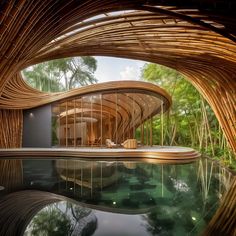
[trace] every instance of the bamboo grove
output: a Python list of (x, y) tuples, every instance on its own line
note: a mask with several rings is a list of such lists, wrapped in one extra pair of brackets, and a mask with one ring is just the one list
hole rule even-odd
[[(204, 155), (208, 155), (222, 161), (226, 165), (233, 167), (235, 164), (234, 155), (227, 143), (222, 130), (211, 108), (207, 102), (191, 84), (178, 72), (162, 66), (154, 64), (145, 64), (142, 70), (142, 79), (150, 82), (155, 83), (165, 89), (172, 96), (173, 103), (169, 112), (164, 115), (164, 117), (158, 116), (153, 119), (153, 140), (154, 144), (173, 145), (181, 145), (193, 147), (201, 151)], [(163, 135), (161, 131), (163, 128)]]

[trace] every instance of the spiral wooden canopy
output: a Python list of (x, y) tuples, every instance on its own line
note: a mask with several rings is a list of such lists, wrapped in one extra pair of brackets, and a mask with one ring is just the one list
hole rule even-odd
[(167, 0), (157, 1), (149, 0), (70, 0), (66, 1), (60, 0), (0, 0), (0, 109), (23, 109), (49, 103), (56, 94), (46, 94), (35, 90), (26, 85), (22, 80), (20, 72), (24, 68), (37, 63), (53, 59), (72, 56), (93, 55), (114, 56), (144, 60), (164, 65), (175, 69), (183, 73), (208, 101), (215, 113), (233, 150), (236, 151), (236, 80), (236, 21), (234, 15), (235, 3), (230, 0), (185, 0), (181, 1)]

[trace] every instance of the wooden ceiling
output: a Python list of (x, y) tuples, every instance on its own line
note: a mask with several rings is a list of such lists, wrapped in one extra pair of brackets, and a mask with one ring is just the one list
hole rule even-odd
[(82, 96), (78, 93), (77, 96), (58, 103), (53, 106), (54, 113), (59, 115), (63, 124), (67, 119), (71, 119), (70, 122), (74, 124), (75, 115), (80, 118), (82, 113), (86, 118), (86, 116), (100, 120), (102, 115), (102, 119), (115, 118), (113, 119), (123, 120), (127, 119), (128, 123), (135, 122), (135, 127), (141, 123), (162, 112), (163, 107), (163, 113), (167, 111), (171, 104), (171, 97), (163, 90), (157, 86), (151, 84), (135, 81), (123, 81), (123, 88), (126, 84), (127, 89), (120, 89), (120, 81), (112, 82), (112, 84), (117, 86), (117, 89), (113, 90), (109, 90), (110, 82), (106, 83), (107, 91), (102, 93), (99, 92), (100, 88), (102, 84), (98, 84), (95, 86), (88, 86), (88, 89), (94, 87), (96, 88), (96, 93), (89, 93)]
[(236, 151), (236, 32), (236, 21), (234, 15), (235, 3), (229, 0), (221, 1), (200, 0), (178, 1), (165, 0), (159, 1), (147, 0), (95, 0), (91, 1), (87, 0), (82, 1), (72, 0), (65, 1), (45, 0), (1, 0), (0, 8), (0, 108), (21, 109), (37, 106), (55, 100), (55, 95), (41, 93), (27, 86), (21, 79), (20, 71), (24, 68), (37, 63), (57, 58), (73, 56), (92, 55), (114, 56), (128, 58), (138, 59), (161, 64), (175, 69), (183, 73), (186, 77), (199, 91), (207, 100), (213, 109), (221, 125), (231, 147)]

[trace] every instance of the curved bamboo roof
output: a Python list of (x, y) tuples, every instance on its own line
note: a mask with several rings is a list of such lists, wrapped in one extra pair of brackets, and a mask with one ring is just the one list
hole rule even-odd
[(62, 0), (20, 1), (8, 0), (10, 1), (1, 1), (0, 30), (0, 108), (22, 108), (38, 106), (39, 101), (43, 104), (51, 102), (54, 95), (45, 94), (32, 89), (23, 82), (20, 75), (20, 70), (33, 64), (57, 58), (72, 56), (93, 55), (114, 56), (144, 60), (164, 65), (176, 69), (185, 75), (197, 89), (201, 92), (213, 109), (221, 125), (231, 147), (236, 151), (236, 111), (235, 107), (236, 95), (236, 21), (234, 15), (235, 3), (231, 1), (188, 1), (122, 0), (116, 1), (106, 0), (82, 1), (70, 0), (66, 2)]

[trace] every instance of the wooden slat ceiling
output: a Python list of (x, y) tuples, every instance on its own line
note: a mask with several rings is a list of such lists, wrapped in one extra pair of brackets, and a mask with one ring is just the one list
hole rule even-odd
[(235, 107), (236, 95), (236, 21), (234, 15), (235, 5), (233, 1), (196, 1), (167, 1), (121, 0), (117, 1), (107, 0), (80, 1), (74, 0), (63, 1), (47, 0), (36, 1), (18, 0), (1, 0), (0, 5), (1, 12), (0, 19), (0, 108), (22, 109), (36, 106), (54, 101), (56, 95), (42, 93), (28, 87), (22, 80), (19, 72), (24, 68), (37, 63), (57, 58), (73, 56), (92, 55), (114, 56), (128, 58), (138, 59), (161, 64), (175, 69), (183, 73), (207, 100), (213, 109), (221, 125), (231, 147), (236, 151), (236, 111)]

